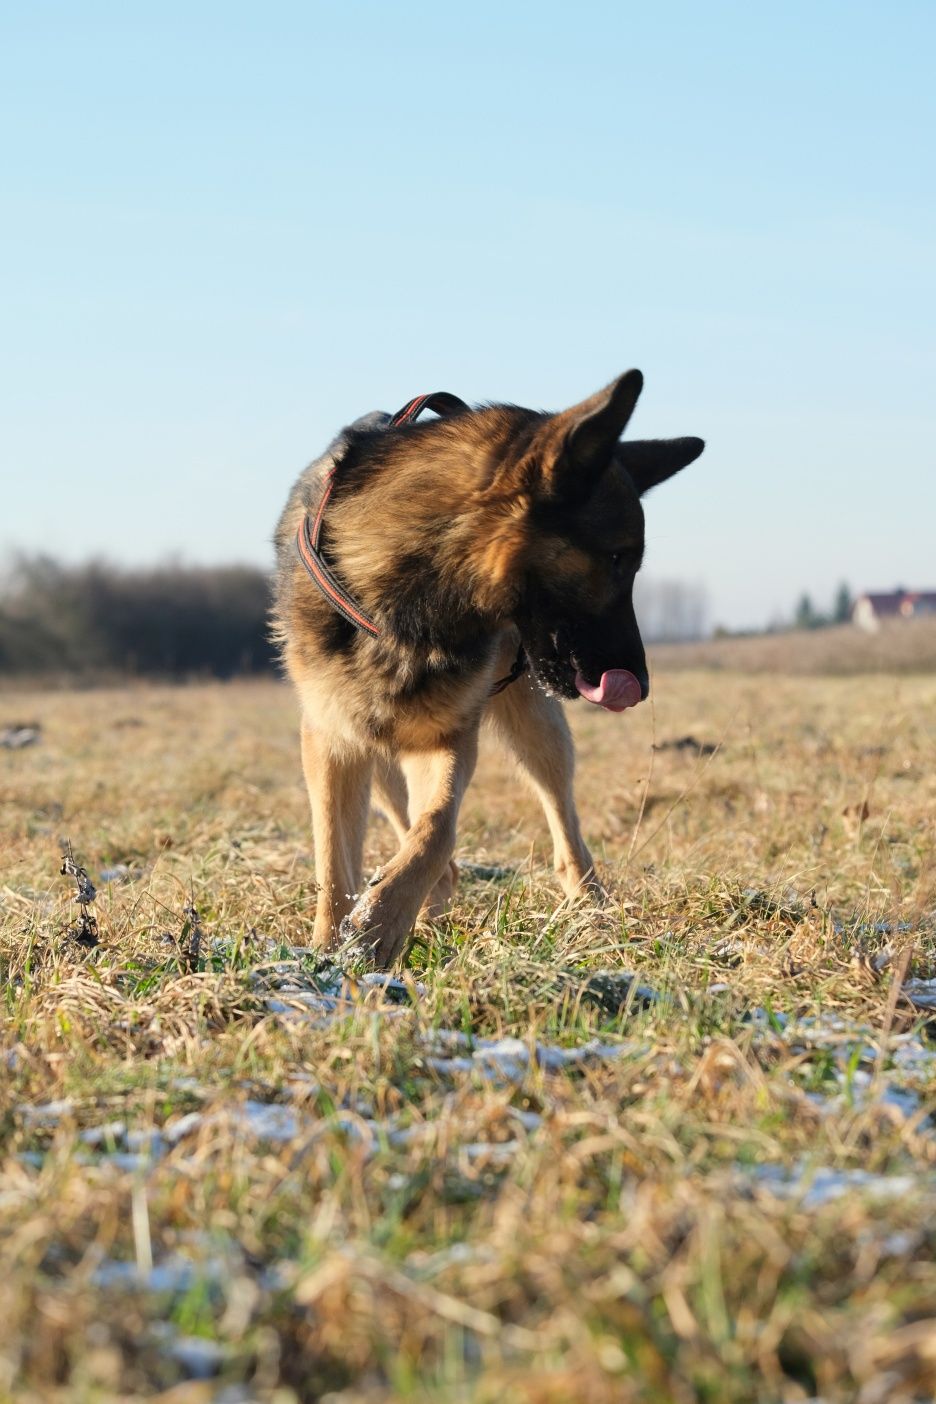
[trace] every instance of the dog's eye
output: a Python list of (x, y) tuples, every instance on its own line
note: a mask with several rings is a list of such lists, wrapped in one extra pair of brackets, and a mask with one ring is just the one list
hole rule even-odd
[(625, 577), (636, 572), (640, 564), (640, 552), (629, 546), (610, 553), (608, 557), (611, 568), (616, 576)]

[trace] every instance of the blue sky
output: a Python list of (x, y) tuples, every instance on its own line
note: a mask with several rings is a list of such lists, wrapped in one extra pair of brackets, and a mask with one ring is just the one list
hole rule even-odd
[(843, 578), (858, 587), (936, 586), (936, 349), (935, 7), (928, 0), (879, 3), (508, 3), (459, 6), (413, 3), (35, 3), (4, 6), (0, 20), (3, 275), (0, 350), (1, 551), (44, 549), (68, 559), (270, 562), (269, 534), (293, 476), (343, 422), (372, 407), (392, 409), (424, 389), (560, 409), (636, 364), (647, 379), (632, 431), (642, 436), (695, 433), (709, 440), (704, 458), (648, 499), (648, 575), (704, 582), (715, 621), (755, 625), (791, 608), (803, 588), (825, 601)]

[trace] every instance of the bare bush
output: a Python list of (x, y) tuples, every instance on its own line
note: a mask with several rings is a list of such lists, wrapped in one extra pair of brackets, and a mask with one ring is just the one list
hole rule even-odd
[(706, 634), (708, 606), (705, 589), (701, 584), (638, 576), (635, 588), (635, 609), (643, 637), (648, 642), (662, 641), (669, 642), (699, 640)]
[(273, 666), (273, 651), (266, 632), (270, 582), (261, 570), (244, 566), (192, 567), (169, 565), (139, 570), (123, 570), (99, 561), (76, 567), (63, 566), (46, 557), (21, 558), (12, 570), (0, 604), (0, 674), (58, 674), (86, 676), (99, 672), (180, 678), (193, 675), (229, 676), (266, 672)]

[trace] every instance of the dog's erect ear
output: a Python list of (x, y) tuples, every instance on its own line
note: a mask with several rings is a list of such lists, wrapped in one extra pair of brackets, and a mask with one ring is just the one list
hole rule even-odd
[(665, 440), (630, 441), (618, 445), (617, 458), (627, 470), (639, 496), (669, 478), (700, 456), (705, 446), (704, 441), (694, 436)]
[(550, 485), (556, 496), (581, 497), (588, 495), (603, 472), (608, 468), (618, 440), (629, 420), (642, 389), (643, 379), (640, 370), (630, 370), (592, 397), (558, 417), (569, 424), (561, 455), (553, 466)]

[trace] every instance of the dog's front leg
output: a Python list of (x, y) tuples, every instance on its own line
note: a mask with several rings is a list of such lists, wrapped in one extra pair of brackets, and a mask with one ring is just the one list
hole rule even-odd
[(303, 719), (301, 730), (301, 754), (312, 814), (316, 882), (319, 891), (313, 937), (314, 943), (324, 950), (335, 944), (340, 922), (351, 909), (359, 894), (362, 880), (362, 853), (367, 819), (372, 759), (360, 754), (349, 754), (331, 745), (328, 738)]
[(380, 873), (341, 925), (340, 933), (352, 956), (362, 956), (380, 968), (388, 968), (402, 953), (415, 921), (429, 893), (447, 870), (455, 847), (457, 817), (463, 795), (477, 762), (477, 722), (469, 729), (425, 752), (403, 756), (413, 818), (399, 851)]
[(586, 895), (593, 900), (602, 900), (608, 896), (596, 875), (592, 858), (582, 836), (573, 793), (574, 765), (574, 747), (561, 703), (530, 680), (523, 678), (489, 702), (487, 718), (513, 756), (522, 776), (541, 802), (553, 842), (555, 872), (566, 896)]

